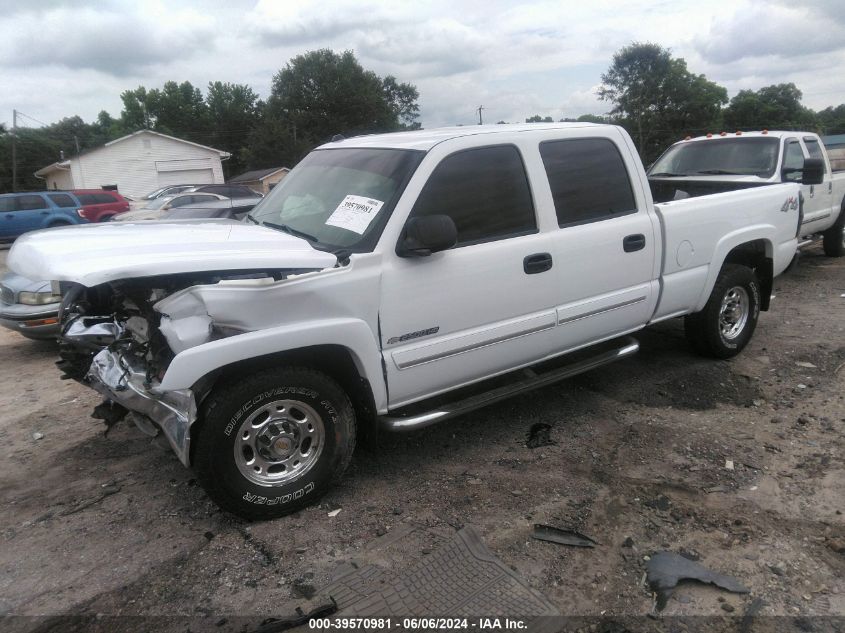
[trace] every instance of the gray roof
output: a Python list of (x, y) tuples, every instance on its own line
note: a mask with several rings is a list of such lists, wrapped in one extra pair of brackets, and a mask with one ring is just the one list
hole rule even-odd
[(273, 168), (249, 171), (232, 178), (229, 181), (230, 183), (258, 181), (277, 172), (282, 170), (289, 171), (289, 169), (285, 167), (276, 167)]

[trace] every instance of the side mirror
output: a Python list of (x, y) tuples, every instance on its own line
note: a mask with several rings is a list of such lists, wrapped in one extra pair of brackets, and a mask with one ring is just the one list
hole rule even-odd
[(807, 158), (804, 162), (802, 178), (801, 179), (801, 183), (805, 185), (818, 185), (823, 183), (825, 167), (824, 160), (820, 158)]
[(444, 215), (433, 215), (429, 216), (413, 217), (407, 220), (395, 252), (401, 257), (410, 257), (427, 256), (435, 252), (449, 249), (457, 243), (457, 229), (451, 217)]
[[(815, 185), (823, 183), (824, 173), (825, 167), (823, 159), (817, 158), (805, 158), (802, 168), (792, 167), (782, 169), (782, 179), (785, 181), (797, 181), (805, 185)], [(800, 174), (800, 178), (787, 178), (792, 174)]]

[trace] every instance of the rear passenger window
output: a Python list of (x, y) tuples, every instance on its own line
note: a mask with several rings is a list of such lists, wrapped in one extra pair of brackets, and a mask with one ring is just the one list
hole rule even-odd
[(77, 206), (73, 199), (69, 195), (65, 194), (48, 194), (48, 197), (59, 207), (66, 208), (73, 207)]
[(7, 197), (5, 198), (0, 198), (0, 212), (11, 212), (16, 210), (15, 205), (15, 197)]
[(115, 198), (109, 194), (106, 193), (102, 194), (92, 194), (96, 204), (109, 204), (115, 202)]
[(637, 212), (636, 204), (628, 173), (619, 150), (611, 140), (602, 138), (549, 141), (540, 144), (540, 151), (552, 193), (559, 226), (563, 227), (597, 221)]
[(77, 194), (81, 204), (84, 205), (90, 205), (97, 204), (94, 194)]
[(39, 195), (22, 195), (17, 198), (17, 206), (18, 210), (35, 210), (47, 208), (47, 202)]
[(462, 151), (448, 156), (436, 167), (421, 193), (411, 213), (412, 217), (443, 214), (450, 216), (455, 223), (458, 233), (458, 246), (466, 245), (536, 232), (536, 219), (527, 177), (521, 157), (515, 146), (504, 145)]

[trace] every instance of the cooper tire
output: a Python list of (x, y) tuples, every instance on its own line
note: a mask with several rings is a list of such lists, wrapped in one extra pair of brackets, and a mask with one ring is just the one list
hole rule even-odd
[(696, 352), (702, 355), (723, 359), (735, 356), (748, 344), (756, 327), (760, 309), (760, 283), (754, 271), (746, 266), (734, 264), (725, 264), (719, 275), (706, 305), (700, 312), (685, 317), (685, 332), (687, 340)]
[(840, 257), (845, 255), (845, 202), (843, 202), (839, 216), (833, 226), (823, 233), (823, 249), (825, 254), (830, 257)]
[(340, 478), (350, 462), (356, 439), (356, 420), (350, 399), (335, 381), (321, 372), (305, 368), (286, 368), (259, 372), (215, 390), (207, 397), (202, 418), (192, 433), (194, 437), (193, 462), (199, 483), (221, 508), (248, 520), (272, 519), (292, 513), (315, 502)]

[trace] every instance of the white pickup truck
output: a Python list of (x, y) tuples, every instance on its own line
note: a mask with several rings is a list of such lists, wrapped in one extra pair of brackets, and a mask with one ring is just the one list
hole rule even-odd
[(229, 220), (112, 223), (30, 233), (19, 239), (9, 255), (9, 267), (30, 278), (52, 279), (63, 295), (61, 368), (106, 396), (95, 413), (110, 424), (128, 413), (143, 432), (163, 432), (183, 464), (193, 466), (209, 495), (223, 508), (250, 519), (282, 516), (314, 501), (344, 472), (360, 432), (413, 430), (632, 354), (639, 348), (629, 334), (658, 321), (686, 315), (686, 331), (695, 350), (723, 359), (738, 353), (751, 338), (760, 311), (768, 308), (772, 281), (794, 258), (800, 214), (799, 184), (784, 184), (654, 205), (646, 176), (629, 136), (619, 127), (585, 124), (467, 127), (338, 139), (313, 151), (241, 222)]
[(823, 171), (822, 183), (802, 184), (803, 212), (801, 236), (806, 238), (799, 243), (799, 247), (810, 244), (814, 235), (823, 236), (823, 249), (828, 256), (837, 257), (845, 255), (845, 172), (834, 172), (827, 152), (819, 136), (812, 132), (789, 131), (761, 131), (730, 134), (709, 135), (684, 140), (672, 145), (650, 168), (648, 173), (656, 203), (690, 196), (786, 182), (801, 182), (806, 162), (816, 162)]

